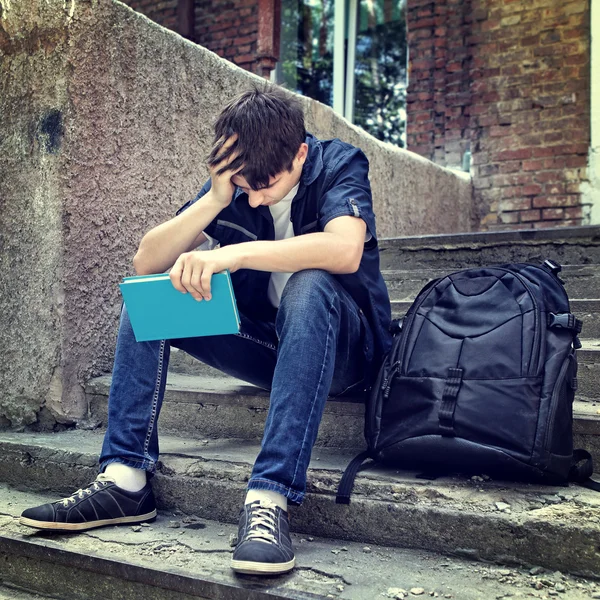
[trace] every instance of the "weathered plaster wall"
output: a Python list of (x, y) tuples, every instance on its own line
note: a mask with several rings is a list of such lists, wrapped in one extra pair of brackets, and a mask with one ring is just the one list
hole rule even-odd
[(60, 7), (44, 12), (33, 12), (24, 4), (2, 0), (0, 38), (0, 274), (0, 345), (2, 352), (0, 371), (0, 422), (11, 421), (15, 426), (36, 422), (41, 407), (47, 399), (49, 405), (61, 395), (61, 330), (63, 305), (62, 236), (63, 201), (61, 191), (61, 175), (64, 171), (63, 153), (64, 143), (63, 137), (67, 96), (65, 75), (68, 13)]
[[(0, 328), (9, 357), (0, 364), (0, 413), (14, 425), (32, 423), (44, 402), (61, 421), (84, 419), (86, 411), (82, 384), (88, 377), (111, 370), (121, 300), (117, 284), (123, 275), (132, 273), (132, 257), (145, 231), (173, 216), (176, 209), (196, 193), (208, 175), (204, 163), (209, 148), (212, 122), (228, 98), (261, 80), (159, 26), (119, 2), (105, 0), (1, 0), (3, 9), (0, 21), (2, 108), (0, 119), (2, 162), (0, 235), (3, 245), (0, 282)], [(329, 108), (307, 101), (308, 128), (324, 137), (337, 136), (363, 147), (372, 162), (372, 178), (380, 236), (471, 230), (471, 183), (410, 153), (380, 143), (337, 117)], [(48, 115), (61, 115), (60, 135), (39, 134), (48, 124)]]

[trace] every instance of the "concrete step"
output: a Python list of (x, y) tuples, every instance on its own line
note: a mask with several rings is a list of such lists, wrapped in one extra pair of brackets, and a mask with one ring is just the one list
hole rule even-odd
[(381, 268), (385, 270), (404, 269), (442, 269), (452, 271), (469, 267), (516, 262), (526, 262), (539, 263), (546, 259), (552, 259), (563, 265), (587, 265), (600, 264), (600, 226), (587, 226), (538, 230), (470, 233), (447, 235), (438, 235), (392, 238), (380, 240)]
[[(595, 397), (600, 397), (598, 393), (600, 389), (600, 340), (582, 338), (583, 348), (578, 351), (578, 359), (580, 367), (579, 395), (591, 399)], [(171, 348), (171, 356), (169, 364), (169, 373), (215, 378), (234, 379), (220, 371), (202, 363), (190, 355), (176, 348)]]
[[(419, 549), (482, 560), (541, 567), (590, 576), (600, 576), (600, 494), (577, 486), (555, 487), (507, 483), (477, 478), (440, 478), (434, 481), (419, 479), (412, 473), (376, 467), (359, 473), (351, 505), (335, 505), (334, 495), (342, 472), (352, 453), (316, 448), (308, 474), (308, 496), (302, 507), (291, 509), (293, 530), (304, 535), (318, 535), (341, 540)], [(172, 511), (177, 509), (200, 518), (235, 524), (258, 445), (222, 440), (206, 442), (162, 435), (161, 463), (153, 484), (160, 510)], [(102, 439), (98, 432), (70, 431), (57, 434), (6, 433), (0, 441), (0, 481), (12, 486), (28, 486), (33, 491), (50, 491), (59, 497), (68, 495), (95, 477), (97, 458)], [(47, 543), (50, 535), (30, 536)], [(402, 570), (401, 561), (394, 560), (392, 568)], [(96, 548), (112, 549), (110, 544), (97, 544)], [(62, 540), (75, 538), (59, 536), (59, 548)], [(143, 560), (152, 552), (146, 552), (139, 557)], [(363, 577), (357, 564), (353, 569)]]
[[(600, 339), (600, 299), (594, 298), (592, 299), (574, 299), (570, 301), (571, 310), (578, 318), (583, 320), (583, 330), (581, 335), (581, 339)], [(392, 300), (392, 314), (393, 318), (398, 318), (406, 314), (411, 305), (412, 301), (402, 301)]]
[(207, 377), (233, 379), (221, 371), (204, 364), (192, 356), (177, 348), (171, 347), (170, 357), (168, 369), (169, 373), (174, 373), (186, 375), (194, 375)]
[[(166, 392), (159, 423), (160, 430), (168, 433), (197, 436), (208, 439), (227, 438), (261, 441), (269, 404), (269, 392), (232, 378), (199, 376), (168, 373)], [(580, 385), (574, 405), (574, 422), (575, 444), (591, 452), (596, 462), (600, 465), (600, 397), (598, 393), (597, 382), (600, 375), (600, 348), (587, 348), (581, 351), (578, 381)], [(360, 449), (364, 448), (364, 402), (359, 398), (331, 398), (326, 405), (316, 444), (321, 447)], [(112, 376), (106, 375), (89, 381), (86, 387), (89, 410), (89, 421), (94, 426), (105, 428), (107, 421), (108, 397)], [(584, 359), (595, 361), (588, 363)]]
[(577, 351), (578, 365), (578, 382), (577, 399), (584, 401), (596, 401), (600, 400), (600, 340), (582, 340), (583, 347)]
[[(45, 594), (43, 595), (29, 591), (17, 585), (13, 585), (7, 582), (7, 585), (0, 585), (0, 597), (3, 600), (47, 600), (52, 597)], [(58, 596), (54, 596), (55, 599)]]
[[(159, 420), (159, 429), (164, 432), (184, 435), (188, 434), (207, 439), (230, 438), (259, 441), (262, 436), (269, 404), (268, 392), (239, 380), (231, 378), (218, 378), (168, 373), (165, 397)], [(360, 449), (364, 447), (364, 403), (356, 398), (330, 399), (326, 406), (316, 445), (326, 447)], [(90, 421), (93, 425), (106, 426), (107, 420), (108, 395), (112, 376), (107, 375), (90, 380), (86, 386)]]
[(157, 520), (148, 526), (103, 528), (75, 535), (39, 534), (18, 524), (16, 518), (24, 508), (57, 499), (54, 495), (19, 491), (0, 484), (0, 505), (5, 506), (5, 516), (0, 518), (0, 577), (6, 585), (0, 587), (0, 597), (12, 600), (36, 600), (44, 598), (31, 590), (38, 590), (62, 599), (111, 600), (176, 600), (206, 598), (217, 600), (293, 598), (297, 599), (336, 598), (343, 600), (413, 597), (423, 588), (423, 596), (476, 600), (553, 592), (566, 600), (588, 600), (600, 587), (597, 582), (540, 568), (505, 567), (417, 550), (405, 549), (292, 534), (298, 567), (290, 574), (279, 578), (236, 577), (229, 569), (230, 537), (235, 535), (235, 525), (170, 511), (161, 511)]
[[(436, 268), (423, 268), (419, 269), (387, 270), (382, 272), (387, 285), (391, 300), (412, 301), (423, 287), (431, 280), (441, 278), (451, 273), (451, 270)], [(565, 288), (570, 298), (574, 299), (583, 298), (597, 298), (600, 294), (600, 265), (563, 265), (560, 277), (565, 283)]]

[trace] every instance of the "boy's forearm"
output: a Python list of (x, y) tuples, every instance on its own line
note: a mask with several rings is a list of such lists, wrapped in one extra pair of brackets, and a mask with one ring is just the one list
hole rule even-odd
[(295, 272), (311, 268), (324, 270), (334, 274), (352, 273), (358, 269), (362, 253), (362, 247), (343, 237), (332, 233), (318, 232), (278, 241), (262, 241), (250, 242), (228, 247), (224, 249), (235, 248), (234, 252), (239, 253), (239, 268), (243, 268), (273, 272)]
[(178, 216), (152, 229), (144, 235), (133, 261), (136, 273), (140, 275), (163, 272), (170, 268), (182, 253), (191, 250), (194, 242), (215, 217), (220, 213), (224, 206), (214, 200), (210, 190), (206, 194)]

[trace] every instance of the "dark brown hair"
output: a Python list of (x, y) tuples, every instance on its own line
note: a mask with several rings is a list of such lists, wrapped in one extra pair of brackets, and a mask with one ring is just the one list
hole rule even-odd
[[(219, 169), (218, 174), (244, 166), (240, 173), (248, 182), (252, 189), (257, 190), (268, 186), (271, 178), (286, 170), (290, 172), (295, 157), (306, 136), (302, 106), (294, 96), (280, 88), (270, 85), (263, 89), (255, 88), (245, 92), (235, 98), (223, 109), (216, 122), (213, 146), (207, 163), (211, 168), (235, 152), (239, 155), (227, 167)], [(237, 140), (226, 152), (221, 151), (226, 140), (234, 134), (238, 136)]]

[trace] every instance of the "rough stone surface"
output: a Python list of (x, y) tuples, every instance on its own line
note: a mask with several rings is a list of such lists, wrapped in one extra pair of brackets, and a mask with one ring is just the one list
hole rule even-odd
[[(62, 576), (67, 576), (74, 591), (89, 599), (94, 598), (128, 600), (139, 599), (184, 600), (174, 592), (185, 582), (187, 589), (200, 595), (212, 583), (212, 598), (234, 598), (253, 599), (262, 592), (270, 598), (338, 598), (342, 600), (366, 600), (407, 597), (407, 590), (423, 589), (423, 597), (454, 598), (462, 600), (476, 600), (529, 595), (532, 586), (541, 581), (545, 590), (561, 590), (561, 597), (567, 600), (586, 600), (599, 589), (597, 583), (557, 572), (548, 572), (541, 568), (534, 573), (519, 567), (504, 568), (467, 559), (443, 557), (427, 552), (374, 545), (368, 553), (357, 543), (292, 534), (297, 562), (295, 570), (288, 576), (276, 578), (235, 577), (228, 568), (232, 550), (228, 542), (236, 526), (170, 511), (161, 513), (155, 522), (134, 536), (129, 535), (127, 527), (114, 527), (94, 530), (74, 536), (46, 535), (39, 537), (33, 530), (18, 525), (14, 519), (24, 508), (47, 501), (53, 498), (0, 487), (0, 503), (4, 508), (0, 517), (0, 550), (5, 581), (23, 582), (31, 589), (60, 590)], [(132, 566), (145, 570), (137, 573), (143, 595), (135, 596), (132, 582)], [(31, 554), (43, 552), (49, 563), (44, 565), (23, 556), (27, 551)], [(20, 556), (16, 552), (6, 557), (6, 549), (16, 543), (28, 544)], [(58, 549), (72, 552), (71, 561), (61, 561), (57, 554)], [(83, 570), (81, 557), (86, 557), (95, 572)], [(169, 519), (179, 519), (181, 529), (168, 528)], [(31, 600), (33, 595), (7, 595), (15, 600)], [(112, 568), (112, 561), (119, 562), (119, 570)]]
[[(413, 300), (419, 291), (431, 280), (445, 276), (457, 269), (449, 268), (430, 268), (410, 269), (410, 265), (402, 264), (403, 270), (385, 270), (383, 273), (391, 300)], [(561, 278), (565, 283), (565, 288), (570, 298), (577, 299), (600, 297), (600, 265), (568, 265), (562, 267)], [(465, 263), (464, 268), (470, 266)], [(182, 356), (178, 359), (183, 361)]]
[[(202, 377), (168, 373), (164, 402), (160, 416), (160, 432), (178, 435), (192, 435), (201, 439), (233, 438), (258, 441), (262, 438), (269, 405), (269, 393), (236, 379)], [(317, 446), (340, 448), (351, 448), (357, 452), (365, 449), (364, 430), (364, 402), (348, 398), (338, 398), (327, 401), (316, 442)], [(111, 379), (110, 375), (90, 380), (86, 388), (88, 396), (90, 424), (103, 428), (107, 426), (108, 395)]]
[(590, 266), (600, 264), (600, 226), (595, 226), (536, 231), (469, 233), (453, 235), (414, 236), (385, 240), (380, 244), (381, 268), (385, 270), (402, 268), (419, 269), (429, 269), (433, 268), (455, 270), (477, 266), (499, 264), (513, 262), (526, 262), (539, 263), (550, 258), (562, 265), (573, 265)]
[[(577, 317), (583, 321), (585, 330), (582, 335), (594, 339), (600, 339), (600, 299), (578, 300), (570, 300), (570, 306), (571, 310)], [(397, 318), (405, 315), (412, 303), (411, 301), (398, 301), (392, 300), (391, 305), (393, 318)]]
[[(111, 370), (120, 301), (117, 283), (132, 271), (132, 258), (144, 232), (173, 216), (177, 208), (196, 194), (208, 175), (204, 162), (209, 150), (212, 123), (226, 99), (262, 80), (159, 26), (119, 2), (108, 0), (1, 0), (0, 23), (0, 167), (1, 305), (0, 335), (5, 358), (0, 369), (0, 420), (17, 428), (40, 420), (72, 422), (85, 416), (83, 383), (91, 376)], [(305, 99), (308, 128), (321, 137), (338, 136), (363, 148), (372, 162), (371, 174), (380, 235), (470, 230), (471, 181), (404, 150), (381, 143), (347, 123), (327, 107)]]
[[(351, 458), (351, 454), (318, 448), (314, 452), (309, 472), (306, 502), (291, 513), (294, 532), (360, 542), (364, 545), (382, 544), (430, 550), (469, 558), (521, 564), (596, 576), (600, 575), (600, 558), (597, 541), (600, 536), (600, 499), (598, 493), (575, 486), (565, 488), (442, 477), (434, 481), (419, 480), (411, 473), (379, 468), (361, 473), (357, 480), (351, 505), (335, 505), (334, 496), (343, 469)], [(216, 441), (205, 445), (193, 440), (163, 436), (160, 469), (153, 482), (158, 504), (164, 510), (179, 510), (200, 517), (235, 523), (258, 446), (237, 441)], [(66, 432), (59, 434), (6, 434), (0, 445), (0, 482), (66, 495), (93, 479), (102, 436), (87, 432)], [(496, 502), (510, 504), (511, 512), (497, 511)]]
[(4, 357), (0, 371), (0, 416), (18, 426), (34, 422), (41, 407), (46, 404), (54, 409), (55, 402), (61, 398), (62, 354), (59, 332), (62, 328), (64, 310), (63, 217), (62, 177), (64, 173), (65, 115), (68, 104), (67, 82), (63, 76), (67, 69), (67, 15), (63, 9), (25, 19), (26, 3), (3, 3), (0, 24), (0, 269), (0, 340)]

